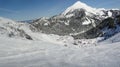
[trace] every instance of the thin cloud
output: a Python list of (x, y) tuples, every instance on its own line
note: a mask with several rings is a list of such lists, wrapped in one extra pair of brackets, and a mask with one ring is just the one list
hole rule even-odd
[(0, 8), (0, 11), (2, 11), (10, 13), (19, 13), (16, 11), (3, 8)]

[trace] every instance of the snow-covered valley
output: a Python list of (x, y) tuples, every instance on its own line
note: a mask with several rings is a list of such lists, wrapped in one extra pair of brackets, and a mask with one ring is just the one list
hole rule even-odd
[(120, 42), (113, 43), (109, 44), (99, 43), (95, 46), (87, 47), (79, 47), (75, 45), (67, 46), (62, 45), (49, 42), (39, 41), (34, 41), (26, 40), (16, 39), (12, 38), (0, 37), (0, 67), (120, 67)]

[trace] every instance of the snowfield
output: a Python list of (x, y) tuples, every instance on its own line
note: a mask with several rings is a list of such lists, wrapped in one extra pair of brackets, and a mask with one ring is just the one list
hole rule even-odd
[[(76, 35), (86, 32), (84, 31), (74, 33), (70, 33), (70, 35), (61, 36), (53, 34), (47, 34), (39, 32), (35, 30), (37, 28), (32, 27), (30, 24), (26, 23), (22, 23), (14, 21), (0, 17), (0, 67), (120, 67), (120, 27), (117, 27), (115, 31), (115, 29), (109, 30), (106, 27), (103, 31), (109, 35), (113, 35), (114, 33), (118, 33), (117, 34), (108, 39), (104, 40), (104, 38), (100, 37), (93, 39), (79, 39), (75, 40), (72, 36), (72, 35)], [(93, 16), (93, 14), (102, 16), (105, 13), (99, 9), (93, 8), (79, 1), (67, 9), (66, 10), (66, 11), (62, 13), (61, 17), (66, 16), (66, 18), (69, 18), (73, 16), (72, 12), (77, 9), (81, 9), (84, 8), (86, 12), (85, 13), (89, 16)], [(92, 23), (93, 24), (93, 28), (94, 27), (98, 26), (95, 24), (93, 19), (91, 20), (88, 19), (81, 24), (84, 25), (88, 25)], [(45, 19), (47, 19), (48, 18), (43, 18), (40, 20), (43, 20), (48, 23), (45, 23), (44, 26), (45, 26), (49, 25), (49, 21)], [(108, 16), (106, 17), (112, 17), (112, 12), (108, 12)], [(70, 25), (69, 21), (68, 21), (64, 24), (69, 26)], [(63, 24), (63, 21), (59, 21), (62, 22)]]
[[(31, 40), (18, 39), (5, 37), (0, 37), (0, 67), (120, 67), (120, 42), (113, 43), (109, 44), (99, 43), (95, 46), (87, 47), (79, 47), (76, 45), (64, 46), (62, 43), (61, 45), (56, 43), (51, 42), (47, 42), (40, 40), (36, 41), (38, 40), (31, 41)], [(108, 42), (107, 40), (106, 42)]]

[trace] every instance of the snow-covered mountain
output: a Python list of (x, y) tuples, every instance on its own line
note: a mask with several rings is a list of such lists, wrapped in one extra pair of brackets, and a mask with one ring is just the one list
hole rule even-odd
[(42, 33), (51, 35), (51, 34), (63, 36), (69, 36), (74, 38), (75, 39), (90, 39), (100, 37), (104, 37), (106, 39), (112, 36), (120, 31), (120, 19), (120, 10), (118, 9), (112, 9), (106, 10), (108, 9), (94, 8), (89, 6), (84, 3), (77, 1), (76, 3), (69, 7), (63, 12), (61, 14), (57, 15), (54, 16), (49, 18), (43, 17), (35, 20), (31, 20), (31, 23), (22, 23), (20, 22), (18, 23), (14, 21), (2, 18), (1, 17), (0, 23), (1, 21), (1, 34), (5, 34), (10, 37), (14, 37), (18, 36), (29, 39), (39, 39), (39, 38), (34, 36), (36, 32), (37, 33)]
[(0, 36), (4, 36), (13, 37), (19, 38), (22, 37), (23, 38), (32, 40), (32, 39), (26, 32), (25, 28), (28, 26), (29, 26), (29, 24), (23, 23), (19, 23), (15, 21), (8, 19), (0, 17)]
[[(50, 34), (55, 34), (65, 36), (63, 35), (68, 35), (72, 36), (76, 39), (88, 39), (95, 38), (101, 36), (106, 36), (104, 35), (108, 36), (107, 35), (104, 30), (105, 30), (106, 27), (110, 27), (108, 28), (110, 29), (114, 29), (113, 28), (109, 28), (112, 26), (111, 24), (115, 25), (115, 27), (117, 27), (119, 26), (115, 23), (120, 21), (118, 19), (117, 21), (115, 20), (119, 18), (115, 18), (120, 15), (120, 10), (118, 9), (109, 9), (109, 10), (101, 8), (94, 8), (87, 5), (86, 4), (79, 1), (76, 2), (76, 3), (66, 9), (65, 11), (58, 15), (48, 18), (41, 18), (34, 21), (30, 24), (33, 25), (36, 29), (36, 31), (45, 33)], [(117, 29), (118, 31), (118, 28)]]
[(78, 1), (76, 3), (66, 9), (62, 14), (63, 15), (69, 15), (71, 13), (72, 14), (75, 10), (84, 9), (86, 14), (86, 15), (95, 14), (100, 15), (105, 14), (99, 9), (93, 8), (82, 2)]
[[(101, 66), (110, 67), (119, 67), (120, 65), (120, 39), (119, 37), (120, 33), (109, 39), (99, 43), (97, 43), (93, 42), (97, 39), (90, 39), (86, 40), (86, 39), (75, 40), (71, 37), (70, 36), (66, 36), (50, 35), (36, 32), (32, 32), (34, 28), (34, 27), (30, 30), (28, 24), (20, 23), (8, 19), (2, 18), (0, 18), (0, 32), (5, 34), (0, 34), (0, 67), (90, 67), (88, 66), (95, 67), (103, 67)], [(19, 35), (21, 34), (27, 34), (33, 38), (34, 40), (21, 39)], [(6, 34), (8, 35), (10, 34), (9, 31), (14, 33), (13, 34), (17, 33), (15, 34), (17, 35), (12, 36), (13, 38), (10, 38), (2, 35)], [(15, 29), (19, 29), (25, 31), (25, 33), (20, 33), (20, 31)], [(21, 38), (26, 38), (26, 36), (25, 36)], [(43, 19), (45, 18), (41, 18), (41, 20)], [(14, 38), (15, 36), (17, 38)], [(6, 32), (3, 32), (4, 31)], [(91, 62), (88, 62), (89, 61)]]
[(76, 2), (76, 3), (66, 9), (65, 11), (58, 15), (48, 18), (44, 17), (37, 19), (29, 21), (31, 23), (23, 23), (27, 21), (19, 22), (17, 22), (12, 20), (0, 17), (0, 67), (120, 67), (120, 16), (120, 10), (116, 9), (108, 9), (110, 10), (102, 9), (98, 8), (100, 9), (93, 8), (79, 1)]

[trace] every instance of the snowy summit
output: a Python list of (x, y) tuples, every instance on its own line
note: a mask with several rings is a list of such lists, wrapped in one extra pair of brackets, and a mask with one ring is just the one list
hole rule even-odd
[(84, 3), (80, 1), (78, 1), (71, 6), (66, 9), (62, 14), (65, 15), (69, 12), (72, 12), (77, 9), (83, 9), (87, 11), (88, 12), (94, 13), (92, 12), (96, 9), (94, 8), (93, 8)]

